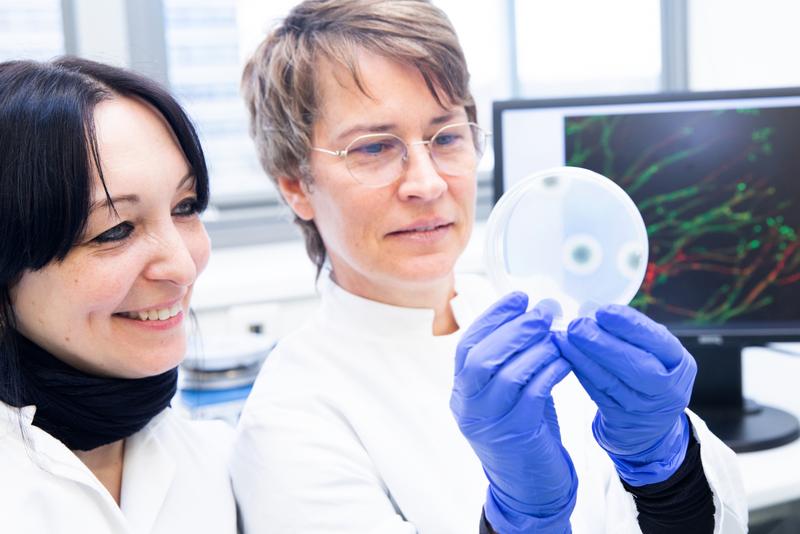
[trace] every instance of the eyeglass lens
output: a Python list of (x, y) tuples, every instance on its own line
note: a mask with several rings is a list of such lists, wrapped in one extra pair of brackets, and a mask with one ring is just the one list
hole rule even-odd
[[(402, 174), (408, 154), (408, 148), (405, 142), (392, 134), (372, 134), (356, 138), (347, 148), (346, 164), (351, 173), (361, 184), (380, 185), (391, 183)], [(447, 126), (438, 132), (428, 143), (432, 160), (440, 172), (455, 176), (467, 174), (474, 171), (485, 147), (486, 135), (480, 128), (473, 124), (466, 123)]]

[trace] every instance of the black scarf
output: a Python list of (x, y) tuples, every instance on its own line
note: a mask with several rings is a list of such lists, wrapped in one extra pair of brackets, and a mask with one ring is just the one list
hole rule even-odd
[(21, 384), (21, 399), (1, 399), (6, 403), (19, 407), (30, 405), (36, 406), (33, 424), (58, 439), (72, 450), (89, 450), (130, 436), (143, 428), (154, 417), (169, 406), (177, 388), (177, 367), (160, 375), (138, 379), (125, 379), (90, 375), (66, 364), (20, 334), (15, 334), (15, 342), (19, 357)]

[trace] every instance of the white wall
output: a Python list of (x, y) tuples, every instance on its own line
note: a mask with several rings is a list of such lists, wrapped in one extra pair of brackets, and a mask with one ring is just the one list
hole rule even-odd
[(692, 0), (689, 3), (689, 15), (690, 85), (693, 90), (712, 90), (767, 87), (800, 86), (800, 32), (797, 28), (800, 17), (800, 2), (792, 0)]

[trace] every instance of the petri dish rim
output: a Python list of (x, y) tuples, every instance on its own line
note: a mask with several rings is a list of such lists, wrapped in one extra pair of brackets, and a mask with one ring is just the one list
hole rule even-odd
[[(649, 254), (649, 245), (646, 226), (638, 209), (628, 194), (617, 184), (610, 179), (594, 171), (580, 167), (566, 166), (558, 166), (535, 172), (522, 179), (505, 192), (494, 206), (487, 221), (484, 249), (484, 262), (489, 279), (497, 292), (502, 295), (506, 294), (517, 289), (511, 281), (504, 267), (506, 250), (504, 235), (507, 224), (520, 201), (540, 179), (554, 175), (593, 180), (615, 197), (636, 227), (636, 233), (640, 241), (644, 261), (639, 266), (632, 280), (638, 280), (637, 284), (631, 283), (627, 290), (608, 303), (628, 304), (638, 291), (646, 273)], [(567, 326), (560, 321), (554, 328), (562, 329)], [(535, 306), (536, 302), (533, 296), (529, 306)]]

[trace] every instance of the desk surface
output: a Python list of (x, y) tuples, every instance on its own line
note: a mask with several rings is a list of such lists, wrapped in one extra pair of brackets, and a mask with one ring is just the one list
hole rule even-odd
[[(793, 500), (800, 499), (800, 439), (791, 443), (771, 450), (738, 454), (748, 500), (749, 508), (753, 510)], [(744, 351), (743, 364), (743, 386), (745, 396), (759, 403), (783, 409), (800, 417), (800, 356), (785, 355), (762, 348), (749, 348)], [(800, 344), (795, 344), (790, 347), (800, 353)]]

